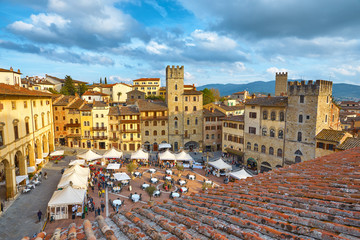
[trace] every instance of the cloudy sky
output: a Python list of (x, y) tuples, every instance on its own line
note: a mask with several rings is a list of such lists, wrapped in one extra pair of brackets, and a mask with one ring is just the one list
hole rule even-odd
[(194, 83), (199, 86), (209, 83), (243, 83), (259, 80), (269, 81), (273, 79), (276, 71), (289, 71), (289, 78), (316, 79), (329, 79), (333, 81), (360, 84), (360, 0), (229, 0), (225, 1), (213, 0), (44, 0), (0, 0), (0, 68), (19, 67), (25, 76), (50, 74), (59, 77), (70, 75), (75, 79), (94, 82), (106, 76), (111, 81), (128, 81), (143, 77), (159, 77), (164, 80), (166, 65), (185, 65), (185, 83)]

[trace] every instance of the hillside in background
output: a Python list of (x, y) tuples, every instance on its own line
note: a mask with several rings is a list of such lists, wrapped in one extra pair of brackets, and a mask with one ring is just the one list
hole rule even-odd
[[(266, 94), (269, 93), (273, 95), (275, 92), (275, 81), (263, 82), (265, 81), (258, 81), (245, 84), (209, 84), (197, 87), (197, 90), (202, 90), (205, 88), (215, 88), (219, 90), (221, 96), (229, 95), (235, 92), (246, 90), (252, 93), (262, 93)], [(335, 83), (333, 86), (333, 96), (338, 99), (347, 99), (360, 100), (360, 86), (351, 84), (339, 83)]]

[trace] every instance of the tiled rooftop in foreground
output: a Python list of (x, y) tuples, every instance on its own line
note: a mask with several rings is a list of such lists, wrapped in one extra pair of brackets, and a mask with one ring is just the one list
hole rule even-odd
[[(105, 227), (98, 223), (93, 223), (93, 227), (98, 239), (165, 239), (360, 239), (360, 148), (356, 148), (278, 169), (250, 178), (216, 188), (208, 191), (185, 196), (180, 199), (137, 208), (129, 212), (114, 215), (106, 221), (109, 225)], [(79, 237), (85, 237), (83, 226), (78, 226)], [(61, 230), (61, 234), (70, 234), (68, 230)], [(49, 240), (52, 233), (46, 236)], [(98, 230), (104, 229), (104, 233)]]

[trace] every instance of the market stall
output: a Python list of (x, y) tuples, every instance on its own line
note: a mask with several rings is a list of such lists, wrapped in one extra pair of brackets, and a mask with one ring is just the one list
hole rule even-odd
[(104, 153), (102, 157), (108, 159), (120, 159), (123, 155), (124, 154), (120, 151), (118, 151), (114, 148), (111, 149)]
[(73, 173), (75, 173), (82, 176), (86, 176), (89, 177), (90, 175), (90, 169), (87, 167), (82, 167), (78, 165), (75, 165), (70, 168), (66, 169), (63, 174), (63, 177)]
[(130, 159), (134, 161), (141, 162), (145, 164), (147, 164), (148, 163), (149, 155), (148, 153), (141, 149), (139, 149), (139, 150), (131, 154), (131, 155)]
[(193, 161), (193, 159), (187, 152), (183, 151), (180, 152), (174, 155), (176, 156), (176, 161), (180, 161), (183, 162), (183, 166), (186, 168), (188, 168), (192, 165)]
[(88, 176), (82, 175), (78, 174), (80, 173), (73, 172), (66, 175), (63, 175), (57, 187), (58, 188), (64, 188), (68, 186), (72, 186), (73, 188), (82, 189), (87, 189), (88, 183)]
[(75, 160), (72, 160), (69, 164), (69, 166), (78, 165), (85, 165), (86, 164), (84, 159), (79, 159)]
[(88, 150), (88, 151), (82, 154), (77, 155), (78, 158), (85, 159), (87, 161), (92, 161), (98, 159), (102, 159), (100, 158), (104, 157), (96, 153), (91, 150)]
[(164, 164), (170, 166), (168, 167), (173, 166), (174, 166), (176, 162), (176, 158), (175, 154), (173, 154), (168, 148), (165, 152), (159, 153), (158, 157), (159, 159), (160, 164)]
[(50, 218), (53, 218), (54, 220), (65, 219), (69, 219), (69, 212), (72, 212), (73, 209), (77, 209), (74, 212), (75, 215), (80, 216), (83, 212), (83, 208), (86, 196), (86, 189), (75, 189), (69, 186), (65, 188), (54, 192), (48, 204), (48, 213), (50, 213)]
[(233, 172), (231, 172), (230, 171), (229, 176), (236, 179), (245, 179), (249, 177), (252, 177), (252, 175), (248, 173), (245, 169), (241, 169), (241, 170)]
[(116, 170), (120, 169), (120, 164), (116, 163), (109, 163), (106, 169), (109, 170)]
[(232, 168), (232, 166), (223, 161), (222, 158), (219, 159), (215, 161), (207, 163), (213, 168), (213, 175), (217, 175), (215, 176), (220, 177), (220, 175), (224, 175), (229, 172)]

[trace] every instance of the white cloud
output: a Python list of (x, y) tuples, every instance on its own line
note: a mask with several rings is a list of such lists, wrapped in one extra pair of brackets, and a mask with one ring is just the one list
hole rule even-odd
[(360, 66), (354, 66), (356, 67), (349, 65), (343, 65), (343, 66), (336, 68), (331, 68), (332, 71), (340, 74), (346, 76), (354, 76), (360, 73)]
[(160, 44), (154, 41), (150, 41), (148, 45), (146, 47), (147, 52), (153, 54), (159, 55), (164, 53), (165, 51), (169, 49), (165, 44)]
[(288, 70), (284, 68), (271, 67), (267, 69), (266, 72), (268, 73), (275, 74), (277, 72), (288, 72)]
[(194, 42), (192, 43), (188, 43), (189, 45), (193, 44), (201, 46), (209, 50), (219, 50), (226, 51), (234, 49), (237, 47), (237, 42), (232, 39), (225, 36), (220, 36), (215, 32), (209, 32), (198, 29), (191, 33), (191, 37), (192, 37)]
[(235, 70), (240, 71), (245, 71), (246, 69), (245, 65), (241, 62), (235, 62), (234, 65)]
[(190, 81), (195, 79), (195, 78), (191, 73), (187, 72), (184, 73), (184, 78), (186, 81)]
[(124, 78), (120, 76), (112, 75), (114, 76), (110, 76), (109, 79), (109, 81), (114, 83), (121, 82), (129, 84), (132, 84), (132, 80), (129, 78)]

